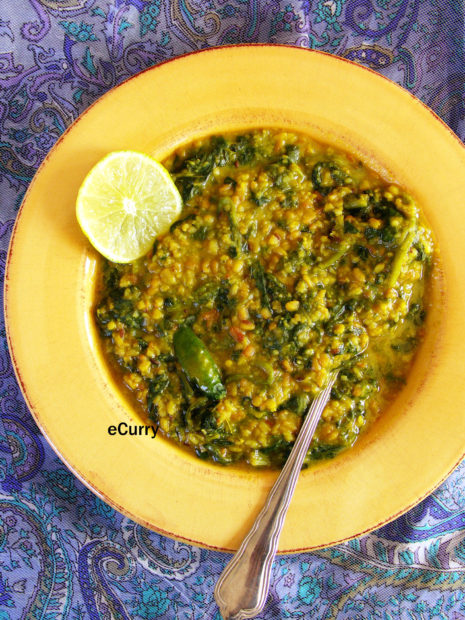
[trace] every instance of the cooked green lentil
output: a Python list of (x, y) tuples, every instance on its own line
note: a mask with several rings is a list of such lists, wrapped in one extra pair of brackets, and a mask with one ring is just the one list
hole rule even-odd
[(243, 134), (210, 137), (178, 150), (165, 163), (184, 198), (183, 214), (145, 257), (127, 266), (104, 262), (95, 315), (106, 353), (123, 381), (148, 415), (166, 436), (193, 449), (197, 455), (223, 464), (244, 461), (253, 466), (281, 466), (290, 452), (308, 405), (326, 382), (330, 371), (340, 367), (339, 375), (308, 452), (306, 462), (329, 457), (354, 444), (361, 431), (375, 419), (404, 382), (422, 333), (425, 314), (426, 284), (433, 253), (432, 237), (411, 197), (395, 185), (389, 185), (352, 156), (321, 145), (303, 135), (274, 130), (258, 130)]

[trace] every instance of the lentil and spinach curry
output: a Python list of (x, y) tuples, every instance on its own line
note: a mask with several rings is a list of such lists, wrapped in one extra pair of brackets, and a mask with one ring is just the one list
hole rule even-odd
[(178, 150), (165, 162), (185, 202), (181, 216), (145, 257), (126, 265), (104, 262), (95, 315), (106, 352), (116, 371), (147, 415), (168, 438), (191, 447), (199, 457), (225, 464), (241, 461), (254, 466), (281, 466), (289, 453), (311, 399), (323, 388), (332, 369), (341, 368), (305, 462), (331, 457), (354, 443), (362, 430), (374, 420), (404, 382), (424, 325), (428, 275), (433, 253), (432, 237), (412, 199), (396, 186), (388, 185), (354, 157), (318, 144), (306, 136), (275, 130), (259, 130), (242, 134), (210, 137)]

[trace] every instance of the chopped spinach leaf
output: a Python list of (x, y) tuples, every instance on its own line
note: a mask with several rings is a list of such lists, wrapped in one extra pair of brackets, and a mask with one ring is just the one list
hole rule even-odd
[(329, 194), (335, 188), (350, 182), (350, 178), (348, 176), (340, 167), (333, 163), (325, 161), (319, 161), (313, 167), (311, 177), (314, 187), (318, 191), (322, 194), (325, 195)]
[(250, 273), (255, 282), (260, 295), (262, 306), (266, 308), (271, 311), (270, 299), (268, 294), (266, 282), (265, 277), (265, 273), (264, 269), (259, 260), (254, 260), (250, 266)]

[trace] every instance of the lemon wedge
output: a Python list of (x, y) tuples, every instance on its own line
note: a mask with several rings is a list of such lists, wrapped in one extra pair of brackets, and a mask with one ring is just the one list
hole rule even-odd
[(107, 155), (90, 170), (79, 189), (76, 205), (76, 216), (82, 230), (96, 250), (112, 262), (125, 263), (133, 261), (147, 253), (158, 236), (166, 232), (170, 226), (180, 215), (182, 208), (182, 199), (168, 171), (158, 162), (146, 154), (133, 151), (117, 151)]

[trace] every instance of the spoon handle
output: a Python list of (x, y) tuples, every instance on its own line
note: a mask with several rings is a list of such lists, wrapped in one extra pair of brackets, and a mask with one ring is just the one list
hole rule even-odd
[(235, 555), (226, 566), (215, 587), (214, 595), (222, 616), (224, 620), (241, 620), (254, 617), (262, 611), (268, 595), (271, 571), (285, 517), (309, 446), (320, 417), (330, 396), (331, 389), (337, 377), (337, 372), (332, 372), (327, 387), (312, 401), (292, 450), (278, 478), (272, 488), (265, 504)]

